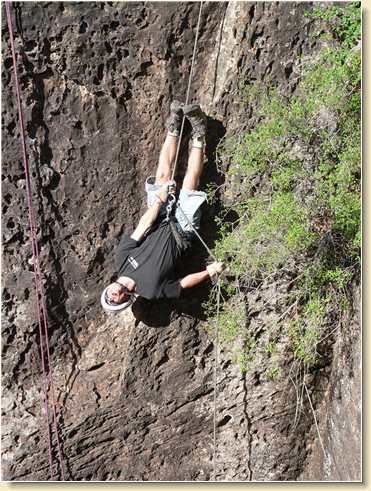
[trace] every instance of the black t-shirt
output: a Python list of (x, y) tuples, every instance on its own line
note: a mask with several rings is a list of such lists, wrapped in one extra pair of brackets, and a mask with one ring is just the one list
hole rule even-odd
[(136, 291), (139, 295), (148, 299), (171, 298), (179, 298), (181, 291), (180, 281), (175, 278), (175, 264), (180, 255), (168, 222), (162, 222), (141, 241), (139, 242), (124, 234), (121, 238), (116, 257), (117, 264), (117, 268), (119, 276), (126, 276), (132, 279), (136, 282)]

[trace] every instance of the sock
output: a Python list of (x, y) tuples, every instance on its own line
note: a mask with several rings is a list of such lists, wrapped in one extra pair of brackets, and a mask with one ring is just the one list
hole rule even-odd
[(177, 137), (179, 137), (179, 131), (177, 130), (173, 130), (175, 131), (169, 131), (166, 133), (170, 136)]
[(199, 148), (203, 149), (205, 146), (205, 138), (203, 137), (195, 137), (197, 138), (193, 138), (192, 143), (192, 147), (195, 148)]

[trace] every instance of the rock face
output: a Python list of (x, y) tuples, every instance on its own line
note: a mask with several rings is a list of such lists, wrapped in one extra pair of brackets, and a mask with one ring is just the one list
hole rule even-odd
[(361, 479), (360, 467), (361, 435), (361, 400), (362, 395), (361, 382), (362, 359), (361, 354), (361, 339), (359, 331), (359, 326), (361, 322), (361, 315), (360, 311), (361, 299), (359, 287), (355, 287), (353, 292), (354, 306), (354, 316), (337, 339), (334, 349), (334, 357), (329, 378), (329, 383), (324, 385), (322, 400), (318, 405), (318, 411), (319, 431), (322, 437), (324, 452), (321, 447), (321, 442), (317, 439), (311, 446), (313, 447), (305, 469), (300, 479), (305, 480), (322, 480), (353, 481)]
[[(257, 480), (360, 480), (360, 375), (359, 318), (349, 319), (349, 336), (332, 344), (332, 357), (311, 377), (310, 392), (326, 451), (323, 458), (310, 406), (305, 398), (298, 418), (296, 389), (287, 377), (278, 382), (264, 379), (264, 359), (253, 372), (242, 376), (225, 351), (218, 356), (216, 473), (213, 477), (213, 378), (214, 356), (212, 337), (205, 329), (201, 305), (208, 293), (208, 285), (199, 286), (175, 303), (137, 301), (132, 310), (113, 317), (103, 315), (99, 303), (100, 292), (114, 272), (114, 251), (123, 230), (132, 230), (145, 208), (143, 180), (155, 170), (171, 98), (185, 99), (199, 4), (184, 2), (68, 2), (18, 3), (13, 10), (20, 77), (33, 182), (33, 198), (38, 220), (38, 236), (48, 311), (55, 392), (67, 480), (77, 480)], [(5, 480), (49, 480), (49, 470), (45, 418), (39, 402), (42, 398), (39, 342), (23, 173), (6, 18), (3, 14), (2, 135), (3, 256), (2, 395), (2, 471)], [(317, 46), (310, 36), (312, 25), (304, 12), (311, 4), (286, 2), (206, 2), (203, 9), (191, 99), (199, 101), (208, 115), (207, 161), (202, 184), (219, 179), (215, 166), (215, 147), (226, 130), (248, 126), (253, 119), (238, 103), (238, 78), (250, 82), (271, 79), (287, 92), (295, 89), (299, 56), (310, 56)], [(276, 303), (284, 293), (282, 285), (269, 285), (248, 303), (257, 326), (277, 314)], [(211, 205), (203, 211), (203, 236), (211, 246), (216, 232), (211, 218), (217, 210)], [(207, 258), (200, 246), (184, 260), (183, 269), (188, 272), (202, 268)], [(186, 142), (181, 151), (179, 178), (184, 174)], [(351, 452), (343, 450), (351, 434)], [(345, 472), (342, 463), (345, 455), (348, 464)]]

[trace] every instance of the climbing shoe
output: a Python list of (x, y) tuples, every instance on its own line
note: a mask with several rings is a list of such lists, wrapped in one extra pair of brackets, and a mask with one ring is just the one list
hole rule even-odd
[(178, 136), (180, 131), (182, 120), (182, 113), (183, 103), (177, 100), (173, 100), (170, 106), (170, 114), (166, 122), (166, 127), (169, 133), (174, 136)]
[(192, 137), (193, 141), (200, 141), (200, 142), (204, 141), (206, 132), (206, 123), (207, 119), (205, 114), (202, 110), (199, 105), (193, 104), (188, 105), (183, 105), (183, 112), (184, 114), (191, 124), (192, 128)]

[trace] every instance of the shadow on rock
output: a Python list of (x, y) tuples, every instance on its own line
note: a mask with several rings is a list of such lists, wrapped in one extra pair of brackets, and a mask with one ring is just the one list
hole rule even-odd
[(150, 327), (165, 327), (169, 325), (172, 319), (173, 305), (166, 301), (165, 300), (155, 301), (148, 300), (142, 297), (139, 297), (132, 306), (132, 311), (134, 316), (138, 322), (142, 322)]

